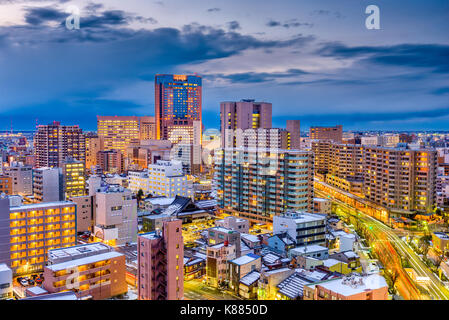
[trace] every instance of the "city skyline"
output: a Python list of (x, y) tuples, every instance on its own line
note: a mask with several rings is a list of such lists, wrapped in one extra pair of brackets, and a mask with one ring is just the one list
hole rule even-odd
[[(157, 73), (180, 74), (199, 74), (203, 80), (203, 122), (206, 129), (219, 127), (218, 113), (221, 102), (251, 99), (273, 103), (273, 127), (282, 126), (288, 118), (300, 119), (302, 127), (343, 125), (346, 130), (441, 130), (446, 128), (449, 111), (447, 96), (449, 92), (448, 65), (449, 43), (447, 35), (449, 5), (443, 1), (375, 1), (380, 9), (381, 30), (368, 30), (365, 25), (367, 2), (283, 1), (270, 11), (270, 4), (251, 1), (226, 3), (198, 1), (188, 4), (178, 1), (147, 2), (133, 1), (125, 3), (113, 0), (100, 3), (84, 1), (0, 1), (0, 88), (0, 129), (33, 130), (37, 119), (40, 125), (56, 120), (67, 125), (78, 124), (85, 130), (95, 130), (96, 115), (154, 116), (154, 77)], [(65, 11), (71, 4), (80, 8), (80, 30), (66, 30), (65, 21), (69, 14)]]

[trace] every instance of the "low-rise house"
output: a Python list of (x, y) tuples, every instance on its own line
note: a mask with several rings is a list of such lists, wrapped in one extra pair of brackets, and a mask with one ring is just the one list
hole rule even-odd
[(262, 271), (260, 277), (258, 284), (258, 300), (275, 300), (278, 289), (277, 287), (279, 283), (280, 283), (295, 272), (295, 269), (286, 267), (267, 271)]
[(239, 290), (239, 296), (240, 296), (246, 299), (256, 299), (257, 297), (258, 282), (260, 278), (260, 272), (253, 270), (240, 279)]
[(388, 286), (384, 278), (377, 274), (373, 274), (365, 276), (351, 274), (351, 275), (336, 279), (315, 283), (307, 286), (304, 290), (304, 299), (310, 300), (314, 299), (315, 300), (388, 300)]
[(346, 251), (342, 252), (336, 253), (330, 255), (329, 258), (337, 260), (343, 263), (339, 265), (335, 268), (340, 268), (340, 270), (332, 270), (336, 267), (330, 268), (330, 270), (335, 271), (337, 271), (344, 274), (355, 272), (361, 273), (363, 270), (360, 262), (360, 258), (355, 252), (351, 251)]
[(247, 274), (252, 271), (259, 271), (261, 268), (261, 256), (250, 253), (246, 255), (240, 257), (229, 261), (229, 285), (230, 289), (238, 293), (240, 280)]
[(275, 251), (282, 254), (286, 254), (289, 250), (296, 247), (296, 243), (295, 239), (290, 236), (287, 232), (283, 232), (275, 234), (273, 236), (269, 237), (267, 241), (269, 248), (270, 248)]
[(329, 255), (329, 251), (328, 248), (320, 245), (311, 245), (307, 246), (303, 246), (294, 248), (290, 250), (288, 254), (290, 258), (295, 258), (298, 256), (305, 256), (314, 258), (322, 260), (327, 259)]

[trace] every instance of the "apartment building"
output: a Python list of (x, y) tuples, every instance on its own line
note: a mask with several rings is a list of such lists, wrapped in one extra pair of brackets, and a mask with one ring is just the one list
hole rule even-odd
[(162, 230), (159, 229), (153, 232), (138, 235), (138, 294), (139, 300), (182, 300), (184, 293), (184, 247), (182, 233), (182, 221), (177, 219), (172, 219), (163, 222)]
[(92, 167), (97, 165), (97, 153), (100, 151), (104, 150), (104, 137), (92, 132), (87, 132), (89, 133), (85, 133), (86, 155), (86, 161), (85, 163), (86, 169), (91, 170)]
[(217, 189), (218, 205), (219, 212), (247, 219), (251, 222), (271, 222), (273, 217), (287, 211), (311, 211), (313, 206), (313, 154), (309, 152), (296, 150), (276, 150), (235, 148), (237, 149), (222, 149), (217, 152), (215, 157), (214, 178), (214, 183)]
[(80, 161), (85, 162), (86, 151), (85, 142), (85, 137), (78, 125), (72, 126), (65, 126), (60, 124), (60, 122), (55, 121), (51, 124), (47, 125), (39, 125), (34, 138), (35, 158), (35, 165), (37, 168), (44, 167), (62, 167), (62, 164), (66, 157), (71, 157)]
[(64, 200), (64, 187), (63, 189), (64, 179), (62, 173), (62, 169), (58, 168), (40, 167), (42, 168), (33, 169), (33, 189), (34, 199), (38, 202), (45, 202), (60, 201)]
[(32, 272), (36, 272), (42, 270), (47, 260), (47, 254), (49, 250), (62, 247), (73, 246), (76, 241), (76, 207), (74, 203), (66, 201), (53, 202), (16, 206), (9, 206), (9, 199), (6, 197), (0, 200), (0, 228), (2, 232), (0, 248), (2, 248), (1, 261), (8, 264), (16, 275)]
[(207, 255), (206, 264), (206, 281), (210, 286), (214, 287), (218, 287), (228, 280), (228, 261), (235, 259), (238, 251), (235, 244), (231, 244), (228, 242), (223, 242), (218, 244), (207, 247), (206, 251)]
[(140, 140), (151, 140), (156, 139), (156, 124), (155, 117), (153, 116), (143, 116), (145, 117), (140, 117), (139, 128), (139, 136)]
[(10, 177), (11, 181), (12, 194), (29, 196), (33, 194), (33, 188), (32, 167), (30, 166), (24, 165), (20, 163), (14, 162), (8, 167), (4, 167), (4, 174)]
[(132, 191), (136, 193), (141, 190), (146, 194), (151, 194), (155, 196), (164, 196), (168, 198), (172, 198), (176, 196), (193, 197), (193, 185), (187, 178), (183, 171), (183, 167), (181, 163), (176, 161), (171, 161), (159, 160), (154, 164), (150, 164), (146, 170), (138, 171), (129, 171), (128, 173), (129, 181), (128, 188)]
[(309, 134), (310, 139), (326, 140), (330, 140), (334, 142), (341, 143), (342, 143), (343, 135), (342, 125), (338, 125), (334, 127), (310, 127)]
[(98, 243), (91, 243), (71, 247), (52, 250), (49, 251), (48, 256), (49, 265), (44, 267), (44, 280), (43, 287), (50, 293), (57, 293), (68, 290), (73, 290), (79, 299), (90, 298), (94, 300), (100, 300), (123, 294), (129, 290), (126, 281), (126, 262), (125, 255), (115, 251), (110, 247), (104, 244)]
[(389, 209), (394, 213), (401, 214), (410, 214), (414, 212), (428, 212), (432, 211), (436, 202), (436, 185), (437, 153), (435, 150), (425, 149), (413, 150), (397, 148), (365, 147), (363, 159), (364, 183), (364, 192), (366, 199)]
[(244, 99), (238, 102), (224, 102), (220, 103), (221, 135), (221, 148), (233, 147), (237, 147), (234, 135), (236, 131), (243, 131), (247, 129), (270, 128), (272, 127), (272, 104), (265, 102), (255, 102), (255, 100), (249, 99)]
[(96, 201), (94, 196), (86, 195), (84, 196), (80, 196), (70, 197), (69, 200), (76, 204), (76, 230), (78, 234), (89, 231), (89, 232), (93, 232), (94, 227), (96, 219), (96, 214), (95, 216), (96, 208)]
[(0, 194), (5, 193), (3, 194), (9, 195), (13, 194), (12, 191), (12, 178), (8, 176), (4, 175), (0, 175)]
[(0, 266), (0, 300), (10, 299), (13, 298), (13, 276), (12, 271), (5, 263), (1, 263)]
[(101, 151), (97, 152), (97, 164), (103, 173), (111, 173), (111, 174), (115, 173), (120, 174), (124, 172), (124, 156), (120, 150), (109, 150), (105, 151)]
[[(172, 143), (167, 140), (145, 140), (137, 144), (130, 144), (126, 149), (125, 167), (129, 170), (138, 170), (147, 169), (150, 164), (155, 164), (159, 160), (170, 160), (170, 156), (172, 147)], [(135, 169), (129, 169), (135, 166)]]

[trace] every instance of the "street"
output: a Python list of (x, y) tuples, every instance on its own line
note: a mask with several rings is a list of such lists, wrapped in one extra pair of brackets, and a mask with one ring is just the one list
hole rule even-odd
[(187, 300), (241, 300), (241, 299), (228, 293), (222, 292), (215, 288), (209, 287), (202, 283), (202, 279), (193, 279), (195, 280), (185, 281), (184, 284), (184, 299)]

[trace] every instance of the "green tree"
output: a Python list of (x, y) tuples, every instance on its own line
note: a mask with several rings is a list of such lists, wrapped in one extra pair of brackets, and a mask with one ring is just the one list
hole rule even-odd
[(136, 196), (137, 197), (137, 201), (140, 202), (142, 199), (144, 195), (144, 194), (142, 189), (139, 189)]

